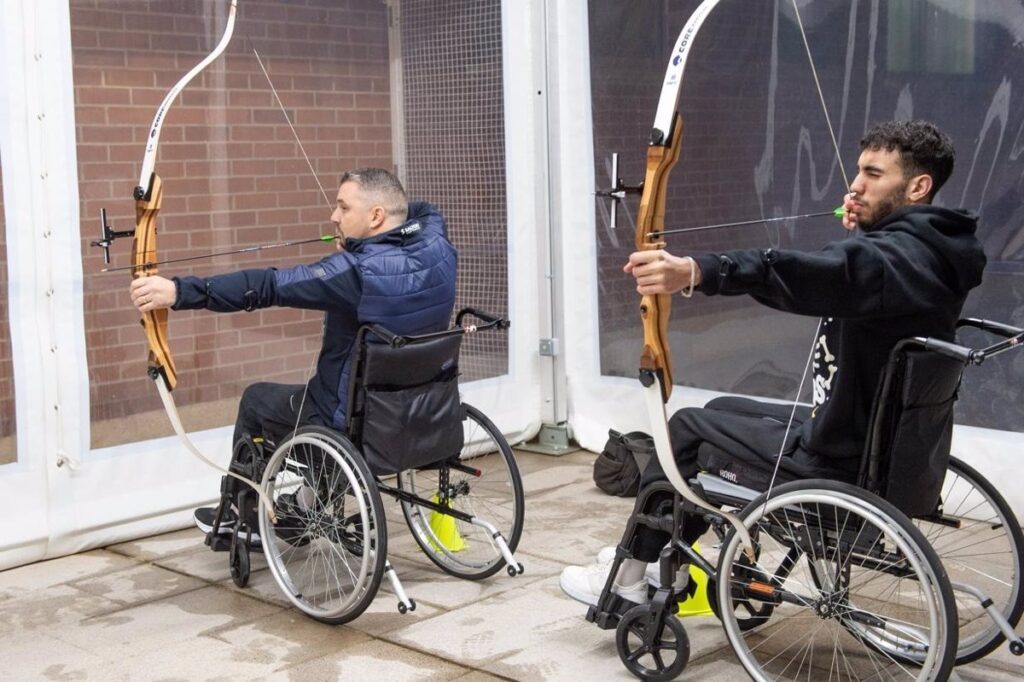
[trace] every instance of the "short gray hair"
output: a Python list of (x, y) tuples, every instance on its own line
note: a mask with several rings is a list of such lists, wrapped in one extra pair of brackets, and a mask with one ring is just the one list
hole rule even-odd
[(348, 171), (343, 174), (339, 186), (347, 182), (355, 182), (372, 203), (382, 206), (390, 215), (398, 215), (404, 219), (408, 213), (408, 201), (405, 191), (400, 182), (391, 172), (380, 168), (362, 168)]

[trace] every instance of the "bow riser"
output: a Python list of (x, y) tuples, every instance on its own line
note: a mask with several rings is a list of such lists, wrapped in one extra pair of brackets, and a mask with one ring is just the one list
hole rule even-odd
[[(149, 189), (144, 198), (136, 201), (136, 227), (133, 239), (133, 264), (132, 273), (134, 278), (159, 274), (157, 267), (149, 264), (156, 260), (157, 218), (162, 202), (163, 187), (160, 178), (154, 174), (151, 178)], [(148, 364), (150, 376), (161, 376), (168, 389), (173, 391), (177, 382), (177, 373), (170, 351), (167, 335), (168, 309), (160, 309), (143, 313), (141, 320), (146, 335), (149, 348)]]
[[(651, 239), (650, 234), (664, 230), (667, 189), (670, 173), (680, 157), (682, 124), (680, 115), (676, 114), (672, 127), (671, 136), (667, 147), (653, 142), (648, 148), (644, 187), (639, 207), (635, 245), (638, 251), (661, 249), (665, 247), (664, 241)], [(643, 296), (640, 306), (644, 343), (640, 361), (640, 374), (651, 373), (657, 374), (662, 390), (663, 402), (667, 402), (671, 394), (673, 383), (671, 358), (667, 351), (669, 346), (668, 329), (671, 310), (671, 296), (663, 294)]]

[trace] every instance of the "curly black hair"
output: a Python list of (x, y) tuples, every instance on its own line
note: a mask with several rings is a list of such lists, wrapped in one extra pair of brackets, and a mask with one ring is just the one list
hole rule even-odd
[(928, 197), (929, 203), (951, 175), (955, 160), (955, 152), (951, 139), (933, 124), (925, 120), (889, 121), (877, 124), (866, 132), (860, 143), (860, 150), (875, 150), (898, 151), (905, 177), (926, 174), (932, 177), (933, 182), (932, 189)]

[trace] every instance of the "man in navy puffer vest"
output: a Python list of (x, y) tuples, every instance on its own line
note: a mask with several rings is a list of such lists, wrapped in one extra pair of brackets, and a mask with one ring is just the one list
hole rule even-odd
[[(444, 216), (429, 203), (409, 202), (399, 181), (385, 169), (359, 169), (343, 174), (331, 219), (337, 227), (339, 251), (315, 263), (283, 269), (251, 269), (208, 277), (142, 277), (131, 282), (132, 303), (142, 312), (163, 308), (179, 310), (204, 308), (216, 312), (251, 311), (273, 305), (326, 311), (316, 374), (304, 385), (255, 383), (242, 394), (234, 435), (235, 444), (246, 434), (278, 442), (299, 424), (319, 424), (341, 430), (346, 426), (350, 355), (358, 327), (375, 322), (399, 334), (416, 334), (447, 329), (455, 301), (457, 261), (455, 249), (449, 241)], [(197, 526), (208, 532), (215, 514), (211, 510), (196, 510)], [(226, 512), (219, 530), (230, 532), (233, 520)]]

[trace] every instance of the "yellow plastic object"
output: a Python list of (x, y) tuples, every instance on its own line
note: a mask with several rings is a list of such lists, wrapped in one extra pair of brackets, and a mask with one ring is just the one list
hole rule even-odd
[[(468, 547), (459, 531), (454, 517), (431, 510), (428, 523), (433, 534), (447, 552), (460, 552)], [(432, 538), (429, 543), (439, 552), (443, 549), (437, 546)], [(439, 498), (436, 493), (431, 499), (435, 504), (439, 503)]]
[[(677, 612), (679, 617), (693, 617), (714, 615), (708, 599), (708, 576), (699, 568), (695, 565), (691, 564), (689, 568), (689, 578), (696, 586), (696, 591), (691, 597), (680, 603)], [(695, 542), (692, 547), (699, 553), (700, 549), (699, 542)]]

